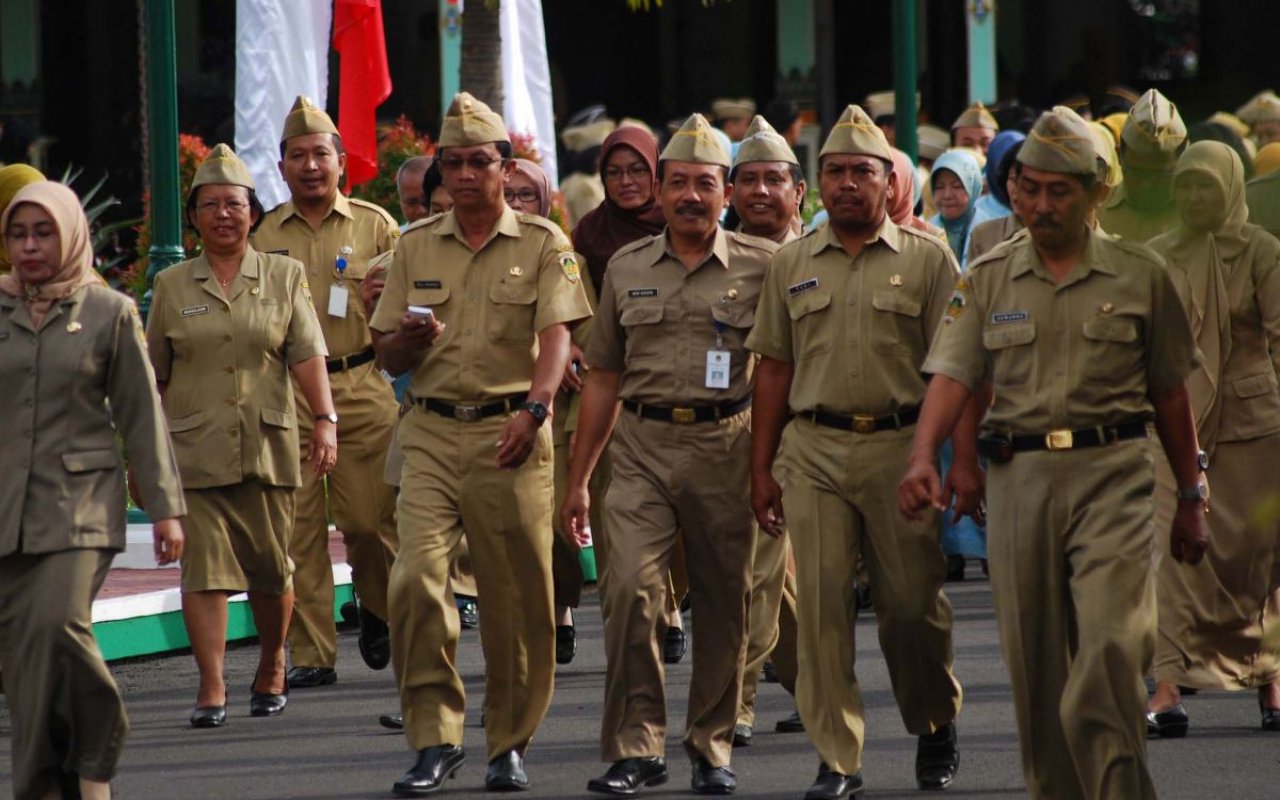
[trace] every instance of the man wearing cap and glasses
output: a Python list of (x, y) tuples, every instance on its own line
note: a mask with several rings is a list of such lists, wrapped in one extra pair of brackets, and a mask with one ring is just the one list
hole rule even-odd
[[(288, 637), (293, 665), (287, 677), (291, 690), (335, 684), (337, 636), (333, 613), (334, 587), (328, 545), (329, 516), (343, 535), (360, 610), (360, 654), (372, 669), (384, 669), (389, 662), (386, 591), (389, 570), (396, 551), (394, 493), (380, 477), (398, 411), (393, 393), (374, 363), (374, 353), (360, 289), (371, 259), (393, 248), (399, 229), (390, 214), (375, 205), (344, 196), (338, 189), (347, 158), (331, 117), (300, 95), (284, 123), (279, 167), (292, 197), (267, 213), (250, 241), (256, 251), (286, 255), (304, 263), (329, 356), (327, 366), (336, 413), (324, 416), (337, 425), (340, 458), (327, 479), (303, 468), (289, 553), (295, 564), (294, 585), (296, 596)], [(306, 441), (315, 415), (297, 390), (299, 437)]]
[(390, 371), (413, 373), (407, 399), (412, 408), (400, 422), (399, 437), (404, 459), (398, 504), (400, 547), (388, 585), (392, 655), (400, 691), (404, 730), (418, 761), (392, 788), (401, 797), (433, 793), (462, 766), (465, 690), (453, 661), (460, 632), (448, 580), (449, 557), (465, 530), (479, 593), (498, 613), (480, 615), (480, 631), (486, 666), (484, 718), (488, 767), (484, 786), (491, 791), (522, 790), (530, 786), (523, 764), (527, 748), (550, 704), (554, 678), (554, 620), (551, 576), (553, 463), (549, 408), (568, 361), (571, 324), (591, 315), (573, 248), (555, 223), (509, 209), (502, 194), (513, 167), (510, 139), (501, 117), (465, 91), (456, 96), (443, 121), (438, 153), (445, 185), (456, 204), (452, 210), (410, 228), (398, 246), (371, 324), (380, 358)]
[[(1041, 115), (1019, 154), (1018, 200), (1027, 228), (974, 263), (956, 288), (923, 370), (933, 375), (899, 495), (900, 510), (912, 519), (947, 506), (934, 464), (937, 448), (975, 396), (986, 413), (980, 449), (988, 459), (990, 572), (1002, 647), (1012, 683), (1024, 774), (1033, 798), (1154, 798), (1146, 753), (1144, 675), (1151, 663), (1156, 633), (1152, 535), (1171, 535), (1173, 557), (1194, 564), (1204, 555), (1206, 533), (1195, 429), (1184, 381), (1200, 358), (1178, 297), (1158, 258), (1144, 248), (1092, 232), (1086, 218), (1103, 195), (1094, 140), (1086, 122), (1068, 108), (1060, 107)], [(1152, 419), (1178, 480), (1180, 501), (1171, 532), (1152, 530), (1154, 473), (1148, 424)]]
[(1154, 88), (1142, 95), (1130, 110), (1123, 126), (1118, 147), (1118, 154), (1124, 179), (1098, 212), (1099, 221), (1105, 231), (1115, 237), (1142, 244), (1177, 227), (1179, 216), (1173, 200), (1172, 183), (1174, 168), (1187, 143), (1187, 131), (1176, 106)]

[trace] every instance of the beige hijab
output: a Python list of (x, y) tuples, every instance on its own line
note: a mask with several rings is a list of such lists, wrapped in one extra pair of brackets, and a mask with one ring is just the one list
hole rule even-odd
[(1191, 144), (1177, 162), (1173, 179), (1187, 172), (1199, 172), (1218, 184), (1224, 205), (1222, 222), (1212, 231), (1195, 231), (1181, 224), (1173, 231), (1152, 241), (1150, 245), (1167, 257), (1171, 275), (1189, 317), (1197, 343), (1204, 356), (1201, 366), (1188, 378), (1187, 385), (1196, 419), (1202, 447), (1211, 454), (1216, 441), (1220, 412), (1219, 381), (1231, 349), (1229, 296), (1225, 283), (1234, 262), (1248, 244), (1244, 170), (1240, 157), (1231, 147), (1219, 142), (1206, 140)]
[(78, 198), (73, 191), (60, 183), (45, 181), (30, 184), (19, 190), (0, 218), (0, 231), (6, 230), (16, 208), (29, 202), (44, 209), (52, 218), (58, 231), (61, 245), (61, 264), (57, 272), (48, 280), (39, 284), (25, 284), (19, 276), (17, 270), (0, 276), (0, 291), (24, 301), (35, 328), (39, 329), (48, 311), (58, 302), (68, 297), (82, 286), (102, 283), (93, 268), (93, 256), (88, 223)]

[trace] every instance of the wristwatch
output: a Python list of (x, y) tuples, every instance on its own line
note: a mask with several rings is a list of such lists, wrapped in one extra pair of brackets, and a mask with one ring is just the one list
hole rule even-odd
[(1176, 493), (1178, 500), (1197, 500), (1204, 501), (1208, 499), (1208, 487), (1203, 483), (1198, 483), (1192, 487), (1179, 488)]
[(548, 415), (548, 409), (546, 405), (538, 402), (529, 401), (521, 405), (521, 409), (528, 412), (533, 418), (536, 424), (540, 426), (544, 423)]
[(1200, 472), (1206, 472), (1209, 466), (1209, 455), (1203, 450), (1199, 450), (1197, 454), (1197, 465)]
[(318, 414), (314, 417), (316, 421), (327, 420), (336, 425), (339, 419), (337, 414), (333, 412), (326, 414)]

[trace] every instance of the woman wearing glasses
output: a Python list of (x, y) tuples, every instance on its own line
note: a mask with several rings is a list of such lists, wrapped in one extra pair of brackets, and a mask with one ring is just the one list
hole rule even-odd
[(201, 236), (204, 252), (157, 275), (146, 336), (176, 453), (188, 509), (188, 542), (181, 564), (184, 619), (201, 679), (191, 726), (219, 727), (225, 724), (227, 697), (223, 671), (229, 595), (246, 591), (260, 640), (260, 660), (250, 686), (250, 715), (277, 716), (287, 703), (284, 642), (293, 604), (292, 564), (286, 551), (294, 518), (295, 490), (301, 479), (298, 427), (289, 373), (296, 377), (307, 404), (318, 414), (308, 446), (309, 465), (319, 474), (331, 472), (337, 459), (336, 422), (325, 365), (326, 350), (302, 264), (286, 257), (255, 252), (247, 238), (263, 214), (246, 167), (226, 145), (217, 145), (197, 172), (186, 208), (188, 221)]

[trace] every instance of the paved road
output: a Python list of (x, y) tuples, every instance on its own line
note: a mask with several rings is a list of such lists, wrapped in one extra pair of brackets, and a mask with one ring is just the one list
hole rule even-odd
[[(134, 727), (115, 788), (118, 800), (247, 800), (388, 798), (391, 784), (413, 761), (402, 736), (378, 728), (376, 717), (396, 706), (392, 672), (371, 672), (359, 661), (353, 633), (341, 636), (338, 685), (330, 688), (295, 692), (287, 712), (278, 719), (249, 719), (247, 706), (255, 653), (252, 647), (234, 648), (227, 657), (232, 706), (229, 726), (215, 731), (193, 731), (186, 724), (196, 685), (195, 667), (187, 655), (115, 665)], [(975, 798), (1024, 797), (1006, 675), (1000, 659), (987, 584), (978, 579), (947, 589), (956, 607), (957, 670), (966, 694), (960, 725), (962, 768), (958, 782), (945, 796)], [(1218, 797), (1233, 800), (1274, 800), (1280, 793), (1280, 735), (1259, 732), (1253, 695), (1217, 693), (1191, 698), (1192, 736), (1182, 741), (1154, 742), (1150, 750), (1162, 798)], [(555, 703), (530, 753), (527, 766), (534, 789), (526, 796), (546, 798), (589, 797), (584, 783), (603, 770), (598, 754), (598, 725), (603, 687), (602, 633), (595, 593), (589, 593), (579, 618), (580, 648), (577, 660), (559, 672)], [(914, 739), (905, 733), (896, 712), (872, 621), (859, 622), (860, 677), (868, 715), (864, 771), (871, 798), (920, 798), (913, 777)], [(791, 712), (790, 698), (775, 684), (762, 684), (760, 726), (753, 746), (734, 755), (741, 797), (798, 798), (815, 775), (817, 760), (804, 734), (774, 734), (771, 723)], [(676, 729), (667, 737), (673, 780), (667, 786), (644, 793), (652, 797), (688, 796), (688, 771), (679, 742), (690, 667), (687, 661), (670, 669), (669, 711)], [(442, 797), (483, 797), (483, 734), (476, 715), (467, 727), (465, 743), (470, 759)], [(482, 688), (482, 663), (477, 632), (465, 631), (458, 654), (471, 705), (477, 706)], [(0, 795), (9, 796), (9, 715), (0, 700)]]

